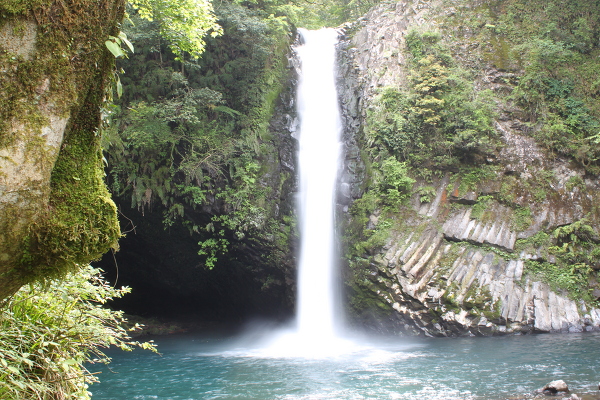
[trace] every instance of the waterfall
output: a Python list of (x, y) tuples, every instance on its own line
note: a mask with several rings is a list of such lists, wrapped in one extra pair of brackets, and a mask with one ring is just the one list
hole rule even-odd
[(299, 151), (299, 171), (300, 193), (299, 200), (301, 245), (298, 269), (297, 317), (298, 333), (303, 338), (317, 337), (321, 340), (335, 337), (339, 322), (338, 292), (335, 278), (337, 262), (334, 221), (335, 198), (337, 177), (339, 166), (341, 123), (335, 81), (335, 45), (338, 40), (338, 33), (333, 29), (322, 29), (315, 31), (300, 30), (303, 43), (295, 49), (301, 64), (300, 80), (298, 90), (298, 112), (300, 120)]
[(345, 336), (348, 332), (342, 332), (341, 313), (337, 274), (337, 259), (335, 227), (335, 205), (341, 148), (341, 124), (335, 80), (335, 46), (338, 40), (338, 32), (333, 29), (323, 29), (315, 31), (300, 30), (302, 43), (295, 48), (300, 64), (297, 104), (300, 122), (299, 131), (299, 194), (298, 198), (300, 239), (296, 322), (293, 328), (288, 327), (273, 332), (265, 339), (264, 346), (245, 354), (260, 357), (329, 358), (361, 351), (362, 347)]

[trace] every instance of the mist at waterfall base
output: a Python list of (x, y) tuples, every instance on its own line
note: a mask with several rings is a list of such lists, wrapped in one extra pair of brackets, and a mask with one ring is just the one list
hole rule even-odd
[(301, 64), (300, 84), (298, 88), (299, 138), (299, 203), (301, 242), (299, 258), (296, 321), (288, 327), (257, 325), (240, 335), (218, 333), (199, 335), (190, 334), (156, 338), (161, 355), (137, 351), (126, 353), (109, 351), (114, 360), (109, 367), (92, 365), (91, 372), (100, 372), (101, 383), (91, 387), (95, 400), (144, 399), (437, 399), (499, 399), (530, 392), (555, 379), (563, 379), (582, 392), (590, 392), (600, 373), (597, 360), (600, 355), (600, 334), (448, 339), (409, 339), (351, 335), (344, 327), (336, 282), (336, 250), (334, 229), (335, 191), (341, 146), (340, 139), (341, 127), (334, 78), (336, 31), (329, 29), (317, 31), (302, 31), (302, 44), (295, 48)]

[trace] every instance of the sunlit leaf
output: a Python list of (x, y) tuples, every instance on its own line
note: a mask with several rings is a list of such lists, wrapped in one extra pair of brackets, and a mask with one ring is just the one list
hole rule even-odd
[(132, 53), (134, 52), (134, 48), (131, 42), (127, 39), (127, 36), (124, 31), (123, 33), (122, 30), (119, 34), (119, 38), (125, 43)]
[(117, 74), (116, 86), (117, 94), (119, 98), (122, 96), (123, 92), (123, 87), (119, 76)]
[(125, 54), (121, 48), (116, 42), (110, 40), (104, 41), (107, 48), (115, 57), (116, 58), (120, 57), (125, 56)]

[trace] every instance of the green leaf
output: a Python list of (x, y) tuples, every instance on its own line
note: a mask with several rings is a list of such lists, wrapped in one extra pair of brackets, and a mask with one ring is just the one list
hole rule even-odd
[(134, 52), (134, 48), (131, 42), (127, 39), (127, 35), (123, 32), (121, 31), (119, 34), (119, 38), (125, 43), (132, 53)]
[(125, 54), (121, 48), (116, 42), (110, 40), (104, 41), (107, 48), (115, 57), (116, 58), (123, 56), (125, 56)]
[(226, 106), (224, 106), (220, 105), (222, 106), (217, 106), (213, 108), (214, 111), (223, 112), (229, 114), (230, 116), (241, 115), (243, 114), (239, 112)]
[(19, 375), (20, 375), (20, 370), (12, 366), (8, 366), (7, 369), (13, 373)]
[(116, 85), (117, 95), (120, 99), (123, 93), (123, 88), (119, 75), (117, 75)]

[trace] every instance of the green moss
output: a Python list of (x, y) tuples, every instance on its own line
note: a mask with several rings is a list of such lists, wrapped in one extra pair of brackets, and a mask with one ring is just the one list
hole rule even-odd
[[(110, 34), (115, 34), (115, 28), (123, 14), (123, 0), (105, 0), (98, 2), (87, 0), (80, 0), (66, 12), (60, 12), (54, 3), (37, 0), (10, 0), (0, 5), (0, 15), (10, 20), (11, 25), (24, 20), (13, 16), (34, 14), (36, 19), (35, 56), (28, 59), (7, 52), (0, 54), (0, 63), (4, 67), (0, 82), (3, 89), (0, 93), (0, 147), (12, 144), (19, 135), (14, 133), (12, 137), (7, 134), (8, 123), (14, 118), (25, 126), (19, 131), (39, 132), (40, 128), (48, 123), (47, 117), (40, 112), (39, 105), (51, 103), (52, 114), (66, 117), (78, 95), (78, 91), (85, 88), (91, 73), (86, 71), (90, 66), (89, 61), (90, 53), (94, 59), (108, 55), (103, 43)], [(0, 26), (4, 25), (1, 18)]]
[(472, 210), (470, 216), (475, 219), (481, 220), (483, 222), (489, 221), (489, 216), (486, 212), (494, 201), (494, 197), (489, 195), (485, 195), (477, 197), (477, 202), (472, 206)]
[(456, 298), (459, 288), (458, 284), (455, 282), (451, 282), (448, 286), (443, 294), (440, 298), (440, 301), (444, 307), (447, 311), (451, 311), (458, 314), (462, 309)]
[(533, 248), (531, 249), (545, 248), (549, 247), (551, 242), (551, 237), (545, 231), (540, 231), (535, 234), (525, 239), (518, 239), (516, 243), (515, 247), (517, 251), (525, 251), (528, 249)]
[(463, 303), (464, 307), (473, 315), (483, 315), (490, 320), (494, 320), (500, 318), (501, 302), (498, 300), (494, 301), (490, 291), (487, 287), (482, 287), (476, 279), (465, 294)]
[[(6, 66), (6, 71), (0, 78), (0, 83), (3, 89), (0, 93), (0, 149), (15, 143), (20, 140), (24, 132), (38, 133), (42, 127), (48, 125), (48, 118), (41, 113), (39, 109), (40, 96), (35, 93), (36, 89), (41, 83), (44, 72), (51, 76), (60, 70), (60, 66), (49, 66), (43, 61), (35, 60), (31, 61), (25, 60), (21, 57), (5, 53), (0, 55), (0, 65)], [(9, 129), (12, 119), (18, 119), (22, 126), (21, 130), (9, 133)]]
[(489, 165), (482, 165), (484, 166), (470, 168), (466, 168), (457, 175), (460, 179), (460, 184), (458, 188), (459, 195), (463, 195), (470, 191), (477, 191), (479, 185), (483, 182), (489, 181), (497, 178), (497, 166)]
[(482, 314), (489, 320), (492, 321), (496, 321), (500, 319), (501, 315), (502, 303), (500, 299), (497, 300), (493, 302), (489, 303), (488, 303), (486, 308), (482, 310)]
[(511, 221), (511, 226), (514, 230), (519, 231), (523, 231), (527, 229), (533, 222), (531, 211), (529, 207), (516, 207), (513, 211), (513, 217)]
[(50, 201), (50, 211), (47, 217), (31, 231), (28, 241), (29, 246), (22, 260), (25, 267), (40, 278), (46, 278), (62, 274), (77, 267), (78, 264), (84, 264), (99, 258), (111, 248), (116, 248), (120, 232), (116, 214), (116, 208), (105, 185), (100, 144), (100, 137), (97, 133), (97, 128), (100, 124), (99, 104), (103, 101), (102, 96), (104, 92), (101, 76), (99, 76), (97, 85), (90, 92), (84, 106), (73, 119), (52, 173)]
[[(496, 34), (492, 34), (487, 48), (484, 50), (483, 55), (484, 60), (495, 66), (497, 68), (501, 70), (507, 70), (511, 66), (510, 57), (510, 46), (508, 42), (505, 37)], [(487, 28), (492, 30), (493, 28)]]
[(461, 302), (456, 299), (460, 291), (460, 287), (454, 282), (450, 284), (441, 299), (442, 303), (447, 310), (458, 314), (463, 310), (467, 311), (470, 317), (475, 317), (484, 316), (489, 320), (496, 320), (500, 318), (501, 302), (498, 300), (494, 301), (490, 291), (487, 287), (482, 287), (476, 279), (469, 287), (465, 293)]
[(350, 277), (346, 280), (346, 284), (350, 291), (349, 296), (349, 311), (357, 317), (366, 313), (370, 315), (374, 314), (379, 316), (386, 317), (390, 315), (394, 312), (388, 292), (389, 288), (380, 282), (386, 279), (379, 275), (375, 278), (371, 273), (370, 260), (365, 258), (356, 257), (350, 260), (350, 269), (351, 273)]
[[(13, 209), (3, 208), (2, 220), (11, 223), (11, 216), (20, 211), (14, 227), (0, 245), (2, 249), (0, 268), (0, 298), (9, 295), (21, 285), (35, 279), (57, 276), (99, 257), (111, 247), (115, 247), (120, 235), (116, 217), (116, 209), (104, 185), (104, 177), (99, 144), (101, 120), (100, 111), (106, 96), (105, 85), (114, 68), (114, 57), (105, 49), (104, 42), (109, 34), (116, 34), (117, 24), (123, 16), (124, 4), (123, 0), (78, 0), (75, 4), (35, 1), (8, 1), (0, 5), (0, 26), (12, 26), (14, 34), (23, 34), (32, 23), (36, 30), (34, 54), (25, 56), (4, 52), (0, 56), (0, 62), (4, 72), (0, 77), (0, 147), (10, 153), (17, 147), (23, 148), (25, 161), (39, 176), (28, 188), (33, 195), (19, 194)], [(48, 146), (41, 128), (48, 126), (50, 118), (70, 118), (60, 150)], [(50, 188), (46, 185), (50, 177)]]
[(438, 265), (436, 269), (436, 272), (439, 277), (437, 282), (439, 286), (445, 286), (445, 281), (441, 279), (441, 276), (451, 270), (458, 257), (462, 255), (464, 251), (464, 247), (457, 244), (453, 242), (449, 242), (450, 248), (443, 256), (438, 262)]
[(587, 188), (584, 181), (583, 180), (580, 175), (576, 175), (569, 177), (569, 178), (566, 183), (565, 186), (568, 191), (572, 191), (574, 188), (578, 188), (580, 190), (585, 191)]
[(33, 9), (38, 8), (46, 4), (48, 1), (40, 0), (4, 0), (0, 5), (0, 23), (1, 25), (2, 19), (14, 15), (23, 15), (29, 13)]

